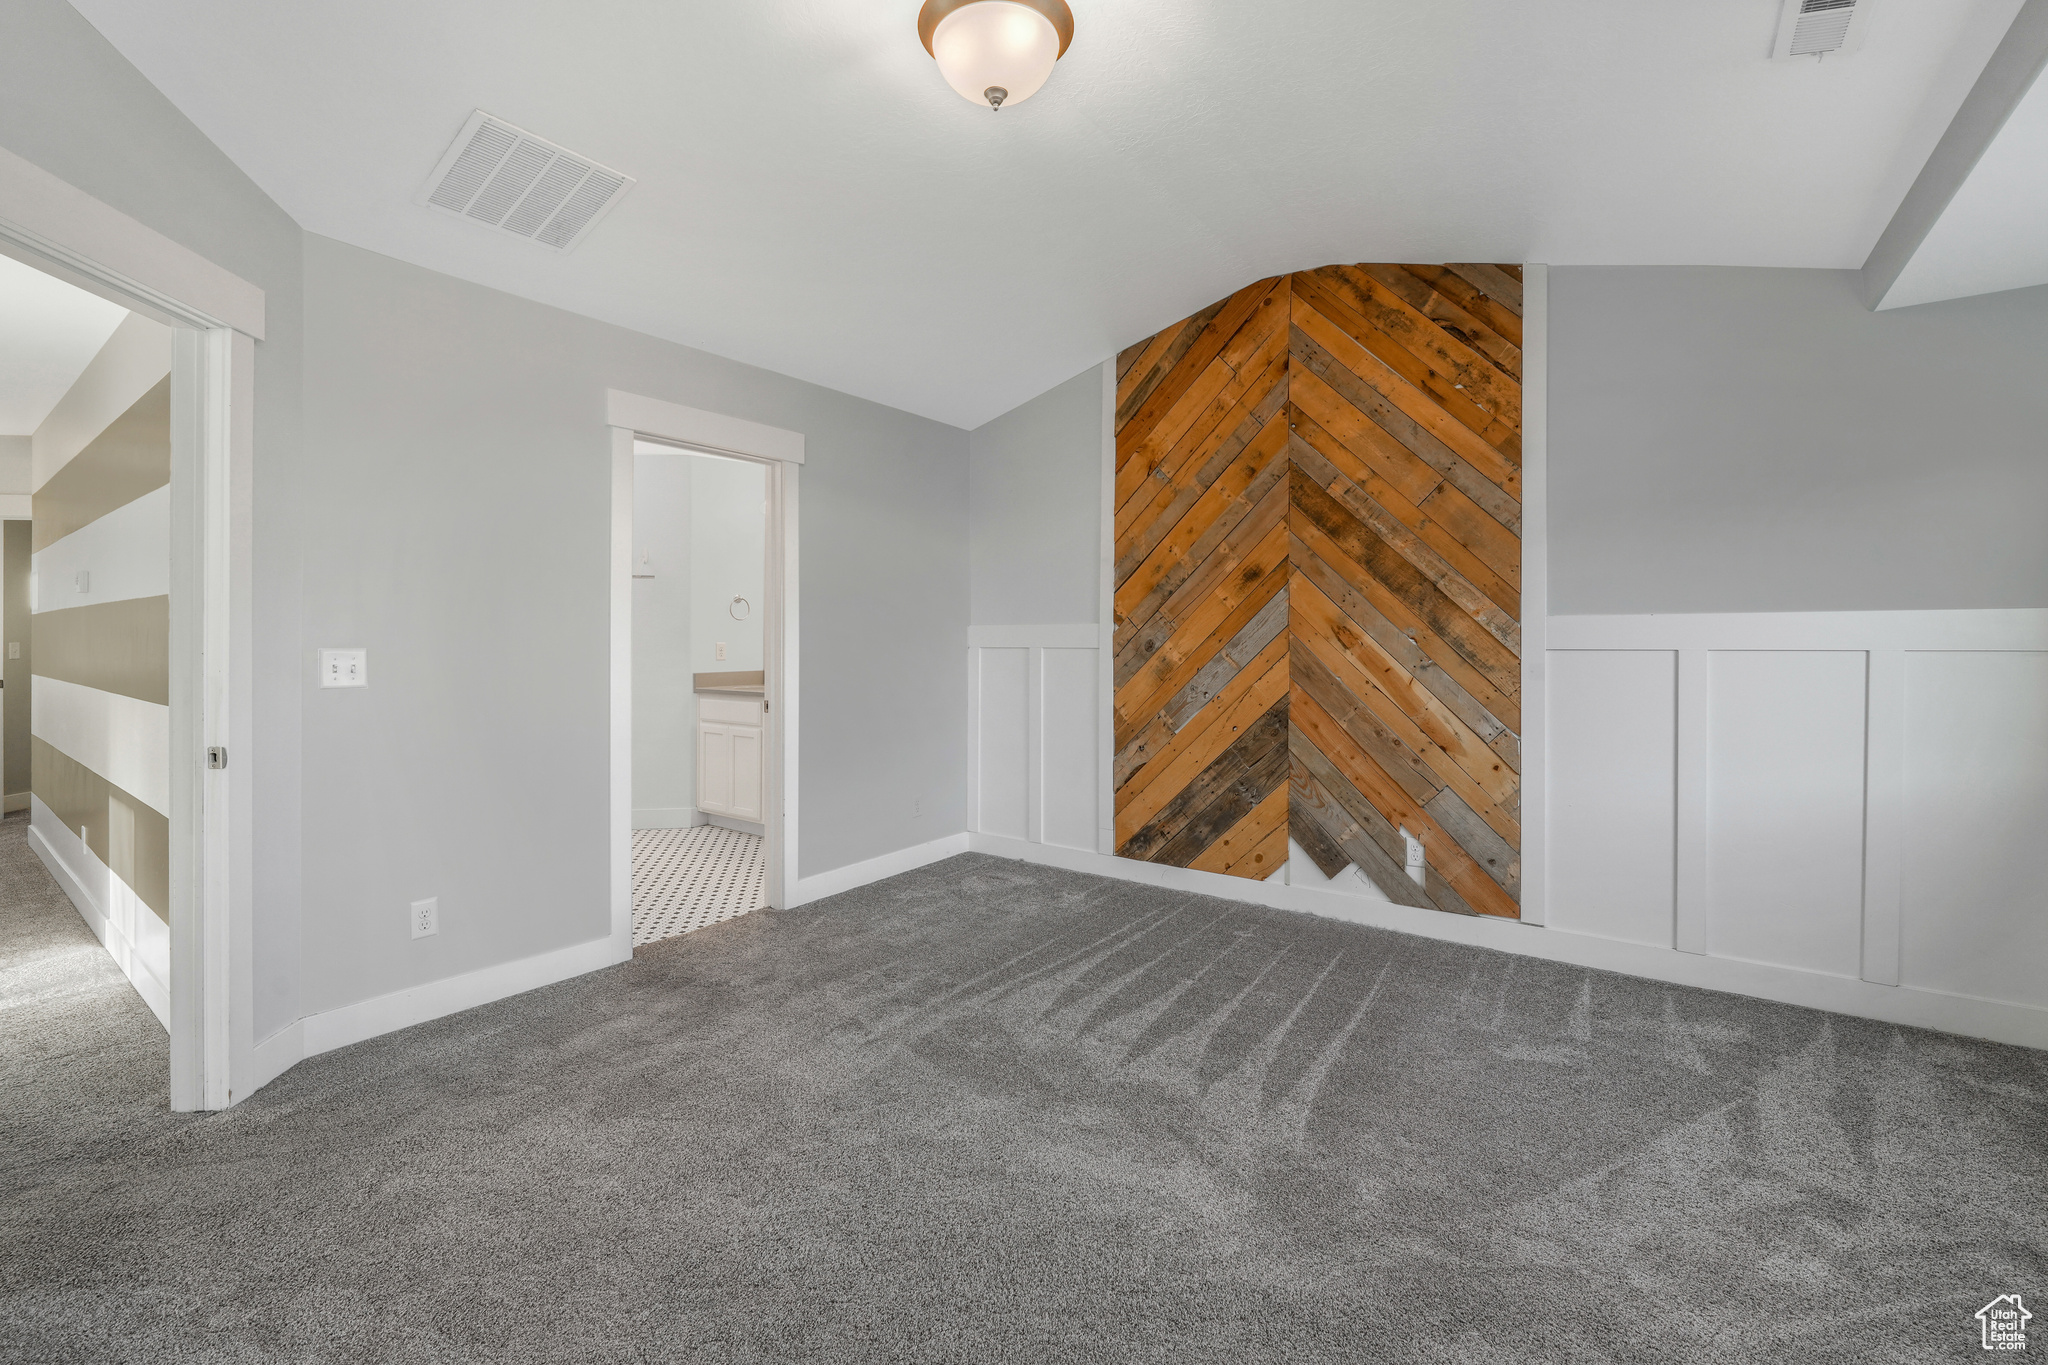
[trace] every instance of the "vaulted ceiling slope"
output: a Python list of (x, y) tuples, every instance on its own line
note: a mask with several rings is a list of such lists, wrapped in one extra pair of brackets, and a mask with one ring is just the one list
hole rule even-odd
[[(1645, 4), (1635, 0), (1073, 0), (1078, 37), (1046, 88), (1028, 103), (993, 114), (953, 94), (916, 38), (917, 0), (488, 0), (357, 0), (345, 5), (281, 5), (268, 0), (74, 0), (83, 14), (309, 231), (953, 423), (974, 427), (1250, 279), (1338, 260), (1463, 260), (1859, 267), (2018, 9), (2020, 0), (1891, 0), (1857, 53), (1819, 61), (1769, 61), (1780, 0)], [(575, 252), (558, 255), (415, 206), (414, 196), (472, 110), (479, 107), (637, 178), (638, 186)]]

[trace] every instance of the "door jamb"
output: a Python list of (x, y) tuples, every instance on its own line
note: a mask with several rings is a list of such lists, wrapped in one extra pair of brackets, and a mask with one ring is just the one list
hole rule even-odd
[(253, 802), (240, 768), (208, 769), (207, 749), (221, 748), (242, 765), (250, 752), (250, 473), (253, 455), (254, 344), (265, 333), (262, 290), (9, 152), (0, 149), (0, 252), (175, 329), (173, 358), (170, 732), (172, 753), (170, 919), (170, 1099), (174, 1111), (223, 1110), (255, 1087), (244, 1083), (254, 1054), (251, 911)]

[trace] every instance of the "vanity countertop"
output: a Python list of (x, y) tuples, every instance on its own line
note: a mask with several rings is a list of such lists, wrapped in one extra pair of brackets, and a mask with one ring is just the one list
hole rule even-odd
[(694, 691), (758, 696), (765, 696), (765, 675), (763, 670), (696, 673), (692, 676)]

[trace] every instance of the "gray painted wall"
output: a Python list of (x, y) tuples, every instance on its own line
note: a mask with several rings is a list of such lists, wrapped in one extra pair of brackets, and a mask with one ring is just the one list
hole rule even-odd
[(1075, 624), (1097, 622), (1102, 448), (1102, 368), (1098, 365), (975, 430), (970, 437), (970, 551), (972, 563), (972, 620), (975, 625)]
[[(763, 608), (765, 587), (767, 470), (760, 464), (705, 455), (690, 456), (691, 498), (691, 668), (693, 672), (756, 671), (764, 668)], [(744, 621), (733, 616), (734, 596), (745, 597)], [(716, 658), (716, 646), (722, 641), (727, 647), (725, 660)]]
[[(635, 546), (633, 594), (633, 802), (636, 813), (687, 811), (694, 807), (695, 701), (691, 675), (691, 613), (692, 467), (697, 458), (676, 449), (636, 452), (634, 499)], [(681, 818), (649, 816), (650, 820)]]
[(0, 0), (0, 145), (266, 290), (267, 338), (256, 347), (253, 585), (250, 602), (255, 724), (262, 739), (249, 759), (255, 827), (252, 902), (256, 1032), (260, 1039), (299, 1016), (300, 784), (299, 703), (306, 674), (299, 625), (298, 559), (301, 229), (63, 0)]
[[(964, 828), (968, 434), (941, 424), (422, 270), (311, 234), (305, 239), (307, 480), (304, 507), (306, 658), (320, 644), (362, 644), (371, 652), (370, 688), (305, 693), (306, 1008), (310, 1012), (593, 938), (607, 931), (606, 823), (609, 446), (603, 391), (614, 387), (804, 432), (809, 460), (801, 473), (801, 871), (808, 876)], [(407, 901), (440, 897), (440, 936), (413, 942), (406, 931)]]
[(1700, 267), (1554, 267), (1550, 274), (1549, 515), (1551, 612), (1584, 613), (1980, 608), (2048, 606), (2048, 287), (1872, 314), (1861, 300), (1857, 272)]

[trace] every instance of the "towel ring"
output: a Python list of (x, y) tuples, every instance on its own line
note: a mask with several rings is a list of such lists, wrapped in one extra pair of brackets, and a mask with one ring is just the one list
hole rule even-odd
[[(751, 606), (743, 596), (736, 595), (728, 607), (729, 614), (736, 620), (744, 621), (750, 616)], [(742, 607), (747, 609), (743, 612), (737, 609)]]

